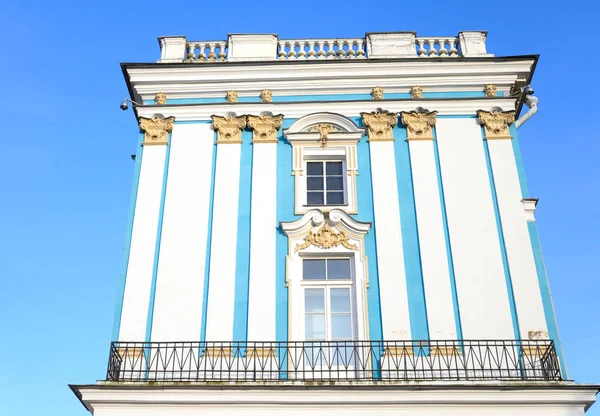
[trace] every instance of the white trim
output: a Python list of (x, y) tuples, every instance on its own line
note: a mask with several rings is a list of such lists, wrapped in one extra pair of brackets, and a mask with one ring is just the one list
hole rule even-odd
[[(291, 133), (301, 133), (306, 128), (312, 125), (319, 123), (331, 124), (341, 128), (348, 133), (360, 133), (359, 140), (365, 133), (365, 128), (358, 128), (354, 122), (346, 117), (342, 116), (342, 115), (329, 112), (320, 112), (307, 115), (296, 121), (287, 129), (283, 130), (284, 137), (289, 140), (291, 140), (291, 138), (287, 136)], [(342, 135), (338, 133), (333, 132), (329, 135), (333, 138), (338, 136), (342, 137)]]

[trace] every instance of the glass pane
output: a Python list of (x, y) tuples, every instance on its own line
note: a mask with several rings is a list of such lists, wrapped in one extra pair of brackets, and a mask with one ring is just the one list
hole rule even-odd
[(305, 289), (305, 313), (324, 313), (324, 289)]
[[(303, 262), (303, 279), (310, 280), (323, 280), (326, 278), (325, 269), (325, 259), (316, 259), (312, 260), (304, 259)], [(322, 291), (322, 289), (318, 289), (316, 290)]]
[(307, 175), (323, 175), (323, 163), (321, 162), (308, 162), (307, 165)]
[(308, 192), (307, 195), (307, 204), (316, 205), (320, 205), (324, 204), (324, 193), (322, 192)]
[[(324, 182), (322, 177), (308, 177), (307, 180), (307, 190), (323, 190), (324, 188)], [(328, 184), (329, 186), (329, 182), (328, 180)]]
[(342, 175), (342, 162), (327, 162), (326, 165), (326, 171), (327, 175)]
[(305, 338), (308, 340), (325, 340), (326, 335), (325, 332), (325, 314), (305, 314)]
[(351, 279), (350, 266), (350, 259), (327, 259), (327, 279)]
[(331, 316), (332, 336), (332, 340), (352, 339), (352, 329), (351, 314), (335, 314)]
[(343, 177), (327, 177), (327, 190), (343, 190)]
[(344, 203), (344, 197), (343, 192), (327, 192), (327, 204), (330, 205), (339, 205)]
[(331, 306), (331, 313), (348, 313), (351, 311), (350, 306), (350, 288), (333, 288), (330, 290)]

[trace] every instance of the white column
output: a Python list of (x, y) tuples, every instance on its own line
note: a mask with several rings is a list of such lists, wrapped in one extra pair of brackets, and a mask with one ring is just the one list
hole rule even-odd
[(393, 141), (370, 141), (371, 168), (373, 191), (374, 217), (376, 229), (377, 249), (377, 259), (383, 332), (383, 338), (387, 340), (402, 339), (410, 339), (411, 333), (403, 252), (395, 161), (394, 145)]
[(234, 301), (235, 289), (236, 253), (240, 169), (241, 143), (228, 143), (226, 144), (218, 144), (215, 176), (211, 249), (207, 313), (206, 336), (206, 341), (231, 341), (233, 336)]
[(440, 162), (443, 181), (448, 225), (454, 263), (455, 277), (464, 339), (514, 339), (514, 333), (494, 209), (481, 129), (475, 118), (437, 119), (436, 129)]
[(252, 182), (251, 216), (250, 269), (248, 323), (248, 341), (276, 341), (276, 232), (277, 220), (276, 216), (277, 150), (277, 143), (264, 143), (254, 142), (253, 147)]
[(541, 295), (534, 258), (529, 236), (526, 217), (511, 140), (505, 139), (501, 140), (487, 140), (494, 179), (506, 250), (511, 276), (521, 338), (528, 339), (530, 331), (542, 331), (547, 333), (546, 323)]
[(152, 341), (199, 341), (200, 337), (204, 294), (205, 260), (210, 193), (214, 133), (209, 124), (175, 124), (171, 137), (171, 146), (157, 279), (155, 297), (152, 332)]
[(409, 140), (410, 157), (411, 163), (421, 259), (429, 329), (431, 339), (457, 339), (454, 310), (442, 212), (434, 150), (434, 140)]
[(165, 158), (167, 145), (144, 146), (142, 158), (132, 232), (130, 251), (120, 325), (119, 340), (124, 341), (145, 341), (150, 294), (152, 279), (160, 205), (163, 183)]

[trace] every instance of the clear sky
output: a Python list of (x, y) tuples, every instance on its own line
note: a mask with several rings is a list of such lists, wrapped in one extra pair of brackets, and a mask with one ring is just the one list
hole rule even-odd
[[(186, 35), (190, 40), (225, 39), (228, 32), (277, 33), (283, 38), (332, 37), (361, 37), (366, 32), (414, 30), (425, 36), (452, 36), (460, 30), (488, 29), (488, 50), (498, 56), (541, 53), (533, 85), (540, 100), (540, 112), (520, 129), (520, 141), (532, 196), (541, 198), (536, 215), (570, 376), (578, 381), (600, 383), (600, 308), (598, 298), (600, 291), (600, 171), (596, 97), (599, 58), (597, 29), (598, 2), (570, 1), (484, 2), (478, 1), (376, 2), (305, 0), (298, 2), (264, 0), (259, 2), (111, 1), (3, 1), (0, 6), (0, 113), (4, 119), (0, 142), (0, 398), (2, 415), (82, 416), (88, 414), (67, 387), (67, 383), (90, 383), (105, 377), (129, 203), (137, 129), (133, 111), (122, 112), (118, 105), (127, 92), (119, 62), (154, 62), (159, 58), (158, 35)], [(600, 416), (600, 403), (590, 414)]]

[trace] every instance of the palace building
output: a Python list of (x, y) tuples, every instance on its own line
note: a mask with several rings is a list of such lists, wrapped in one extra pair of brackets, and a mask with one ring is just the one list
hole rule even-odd
[(598, 387), (571, 382), (561, 346), (535, 220), (536, 199), (529, 194), (519, 146), (519, 127), (536, 113), (538, 101), (530, 87), (538, 55), (496, 57), (486, 49), (486, 31), (443, 37), (419, 37), (414, 32), (368, 33), (364, 38), (283, 40), (272, 34), (231, 34), (225, 41), (191, 41), (182, 36), (159, 38), (160, 58), (157, 62), (122, 64), (131, 106), (139, 123), (134, 177), (120, 293), (105, 379), (94, 384), (70, 386), (86, 408), (96, 416), (305, 415), (581, 415), (592, 405)]

